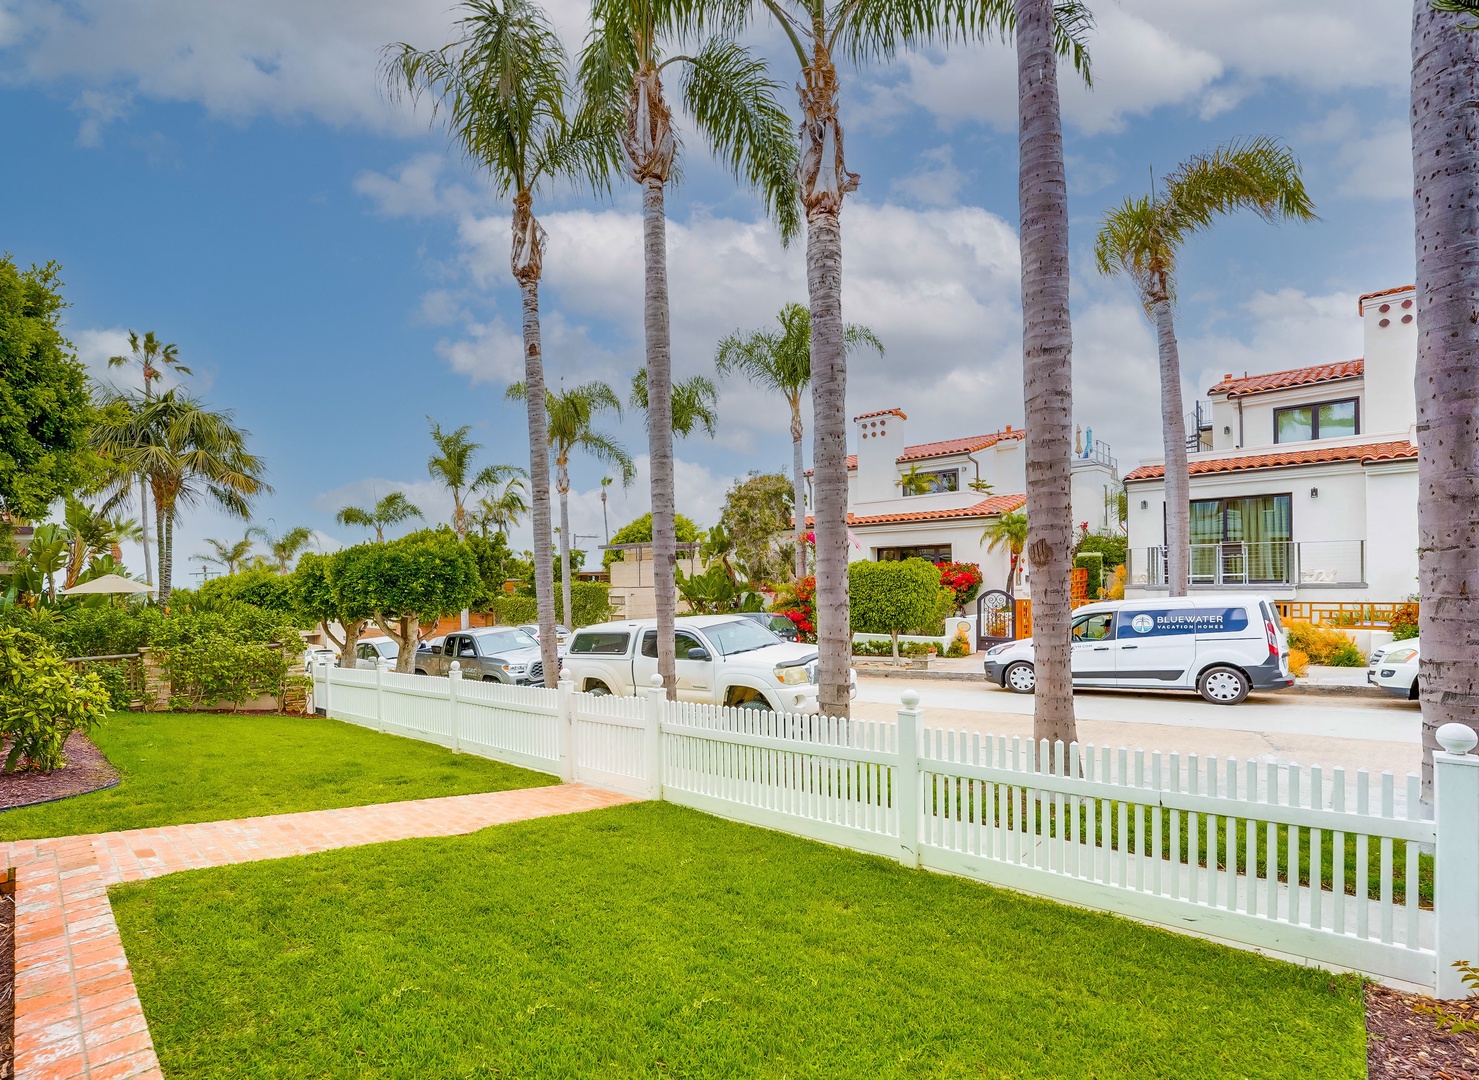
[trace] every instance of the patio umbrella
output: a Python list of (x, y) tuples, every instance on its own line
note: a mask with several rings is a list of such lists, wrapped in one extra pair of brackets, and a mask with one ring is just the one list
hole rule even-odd
[(155, 591), (154, 587), (116, 574), (108, 574), (60, 591), (67, 595), (105, 595), (150, 593)]

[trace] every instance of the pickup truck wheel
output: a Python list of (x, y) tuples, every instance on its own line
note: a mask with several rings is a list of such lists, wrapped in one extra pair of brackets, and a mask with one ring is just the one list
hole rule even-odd
[(1010, 665), (1003, 674), (1003, 685), (1010, 690), (1022, 694), (1032, 694), (1035, 690), (1035, 670), (1032, 664), (1025, 661), (1019, 661)]
[(1418, 680), (1415, 678), (1409, 691), (1408, 700), (1411, 701), (1418, 701), (1420, 698), (1420, 694)]
[(597, 681), (587, 686), (586, 692), (594, 696), (611, 696), (612, 692), (607, 685), (602, 682)]
[(740, 703), (737, 707), (739, 710), (756, 712), (767, 712), (772, 711), (768, 703), (763, 700), (751, 699)]

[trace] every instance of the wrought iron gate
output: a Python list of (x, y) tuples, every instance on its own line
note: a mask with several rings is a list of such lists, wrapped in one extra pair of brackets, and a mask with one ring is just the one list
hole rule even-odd
[(1014, 598), (1006, 591), (997, 589), (982, 593), (977, 600), (977, 650), (984, 649), (996, 644), (1016, 639)]

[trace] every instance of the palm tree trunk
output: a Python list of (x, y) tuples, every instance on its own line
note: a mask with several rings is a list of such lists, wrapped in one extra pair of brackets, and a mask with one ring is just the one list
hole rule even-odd
[(1428, 0), (1416, 0), (1412, 42), (1411, 121), (1415, 179), (1417, 360), (1415, 377), (1419, 477), (1420, 691), (1423, 720), (1423, 799), (1432, 799), (1432, 758), (1439, 726), (1458, 722), (1479, 729), (1479, 678), (1475, 628), (1479, 615), (1479, 548), (1472, 539), (1479, 530), (1479, 484), (1474, 461), (1475, 433), (1479, 418), (1479, 250), (1475, 243), (1475, 190), (1479, 183), (1479, 119), (1472, 105), (1479, 94), (1479, 33), (1465, 32), (1456, 24), (1464, 17), (1431, 11)]
[(574, 627), (574, 622), (571, 616), (572, 597), (571, 580), (568, 509), (568, 497), (569, 485), (568, 476), (564, 467), (560, 467), (558, 487), (560, 514), (560, 542), (562, 614), (567, 627)]
[(158, 602), (163, 607), (167, 607), (172, 589), (172, 552), (174, 513), (172, 508), (163, 511), (160, 515), (160, 546), (159, 569)]
[(149, 506), (148, 488), (146, 480), (141, 473), (139, 480), (139, 485), (141, 509), (141, 541), (143, 552), (146, 584), (154, 584), (153, 565), (150, 549), (149, 522), (148, 510)]
[(527, 419), (529, 432), (530, 464), (531, 522), (538, 620), (545, 686), (555, 688), (558, 682), (558, 661), (555, 625), (549, 482), (550, 470), (538, 294), (544, 239), (543, 231), (532, 215), (530, 194), (520, 191), (515, 199), (511, 262), (513, 273), (521, 288)]
[(825, 716), (848, 717), (850, 710), (851, 637), (847, 575), (846, 376), (841, 303), (841, 250), (840, 221), (836, 212), (819, 212), (808, 217), (807, 265), (812, 327), (811, 354), (814, 419), (813, 429), (814, 533), (816, 540), (816, 600), (820, 709)]
[(795, 574), (798, 581), (806, 576), (806, 508), (803, 445), (803, 428), (798, 401), (792, 404), (792, 418), (791, 431), (793, 442), (793, 495), (796, 551), (795, 556)]
[(676, 700), (675, 626), (676, 608), (676, 550), (669, 297), (667, 281), (664, 194), (663, 180), (651, 175), (643, 181), (644, 266), (645, 270), (645, 336), (649, 405), (647, 416), (652, 517), (654, 596), (657, 631), (658, 670), (669, 699)]
[(1076, 736), (1070, 661), (1071, 571), (1073, 536), (1070, 485), (1072, 438), (1071, 325), (1069, 315), (1069, 258), (1066, 189), (1055, 53), (1053, 0), (1015, 0), (1019, 86), (1019, 184), (1026, 442), (1025, 459), (1030, 541), (1026, 552), (1031, 562), (1036, 681), (1033, 736), (1038, 740), (1073, 742)]
[(1190, 574), (1190, 530), (1188, 454), (1178, 349), (1174, 329), (1173, 312), (1168, 298), (1156, 300), (1154, 307), (1159, 353), (1165, 472), (1165, 514), (1166, 560), (1170, 597), (1186, 596)]

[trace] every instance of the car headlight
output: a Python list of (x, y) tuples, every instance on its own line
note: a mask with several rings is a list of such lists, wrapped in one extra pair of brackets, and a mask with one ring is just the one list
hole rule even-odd
[(993, 646), (985, 651), (985, 656), (992, 656), (1000, 654), (1004, 652), (1015, 644), (1014, 641)]
[(1386, 653), (1382, 658), (1382, 664), (1403, 664), (1408, 662), (1418, 655), (1418, 650), (1411, 648), (1402, 648)]
[(805, 684), (809, 681), (805, 666), (785, 666), (775, 668), (775, 677), (780, 684), (787, 685)]

